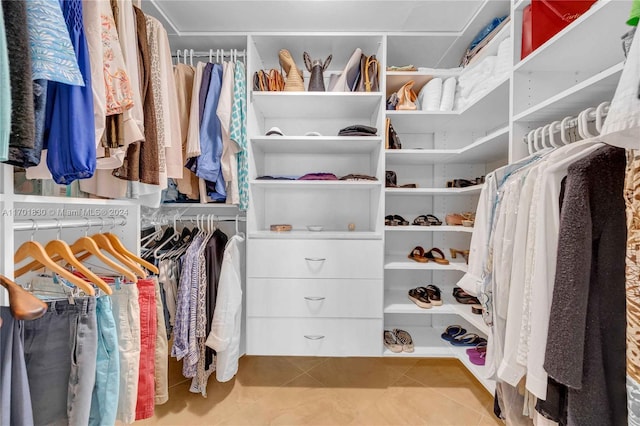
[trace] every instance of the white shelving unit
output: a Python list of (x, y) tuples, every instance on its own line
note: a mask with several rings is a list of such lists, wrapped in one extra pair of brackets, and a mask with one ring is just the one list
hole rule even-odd
[(438, 195), (447, 196), (480, 194), (483, 185), (473, 185), (473, 186), (462, 188), (386, 188), (385, 190), (388, 195), (419, 196), (428, 195)]
[(385, 231), (388, 232), (452, 232), (473, 233), (473, 227), (457, 226), (448, 226), (444, 225), (436, 226), (425, 226), (409, 225), (407, 226), (385, 226)]
[(445, 265), (430, 261), (426, 263), (422, 263), (412, 260), (405, 256), (404, 258), (400, 256), (390, 255), (385, 259), (384, 270), (413, 270), (436, 271), (455, 271), (466, 272), (468, 268), (465, 262), (451, 260), (449, 264)]

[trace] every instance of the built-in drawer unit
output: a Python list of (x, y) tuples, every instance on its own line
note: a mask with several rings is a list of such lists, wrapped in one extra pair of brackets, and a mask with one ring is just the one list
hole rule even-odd
[(343, 279), (265, 279), (249, 278), (247, 285), (247, 315), (251, 317), (320, 317), (343, 318), (382, 318), (383, 294), (383, 280)]
[(381, 340), (383, 323), (383, 319), (344, 319), (322, 318), (260, 318), (252, 317), (247, 319), (247, 354), (252, 355), (283, 355), (332, 356), (381, 356), (382, 350)]
[(250, 260), (247, 267), (247, 277), (252, 278), (361, 278), (381, 279), (383, 275), (383, 248), (379, 241), (325, 240), (254, 240), (249, 242), (247, 255)]

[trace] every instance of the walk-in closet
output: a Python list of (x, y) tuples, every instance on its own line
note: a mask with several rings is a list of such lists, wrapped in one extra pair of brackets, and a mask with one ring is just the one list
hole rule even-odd
[(640, 426), (640, 32), (640, 0), (260, 0), (0, 0), (0, 278), (0, 425), (395, 425)]

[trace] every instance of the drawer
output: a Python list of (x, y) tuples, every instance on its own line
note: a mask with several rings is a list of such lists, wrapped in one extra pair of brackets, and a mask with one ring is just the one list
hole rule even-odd
[(252, 355), (297, 355), (320, 356), (382, 356), (383, 319), (326, 319), (258, 318), (247, 318), (247, 354)]
[(248, 246), (247, 263), (247, 276), (258, 278), (364, 278), (383, 279), (383, 244), (381, 240), (366, 241), (340, 240), (250, 240)]
[(343, 279), (267, 279), (251, 278), (247, 280), (246, 303), (247, 316), (272, 317), (331, 317), (354, 318), (383, 318), (383, 280)]

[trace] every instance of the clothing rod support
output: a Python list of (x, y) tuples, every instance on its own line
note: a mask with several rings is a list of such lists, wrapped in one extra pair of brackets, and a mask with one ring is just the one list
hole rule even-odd
[(112, 217), (98, 218), (91, 218), (40, 220), (35, 219), (31, 220), (19, 221), (14, 222), (14, 231), (26, 231), (47, 230), (65, 228), (76, 228), (99, 227), (108, 228), (114, 226), (124, 226), (127, 222), (126, 218), (121, 216), (119, 217), (110, 216)]

